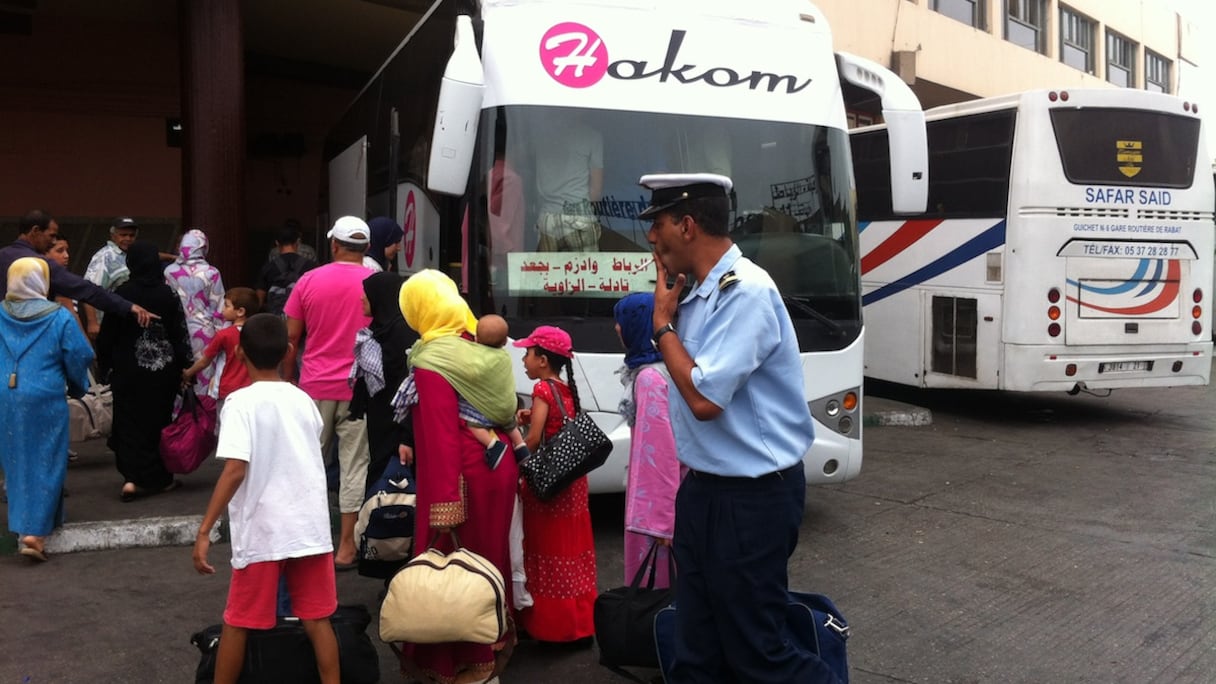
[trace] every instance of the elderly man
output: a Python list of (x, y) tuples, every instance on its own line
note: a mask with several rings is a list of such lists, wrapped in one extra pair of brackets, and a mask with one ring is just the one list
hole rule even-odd
[[(83, 278), (111, 292), (128, 279), (129, 273), (126, 264), (126, 252), (129, 247), (138, 237), (139, 227), (135, 220), (128, 217), (117, 218), (109, 230), (110, 240), (92, 256)], [(100, 329), (101, 313), (94, 307), (84, 304), (83, 309), (86, 321), (86, 333), (90, 339), (95, 339)]]
[[(61, 295), (90, 305), (108, 313), (129, 313), (136, 316), (140, 326), (146, 326), (154, 318), (160, 318), (142, 308), (72, 273), (52, 259), (48, 259), (51, 271), (50, 294), (52, 298)], [(21, 217), (17, 240), (0, 250), (0, 273), (6, 273), (12, 262), (21, 257), (34, 256), (46, 259), (45, 255), (59, 234), (59, 226), (53, 217), (40, 210), (34, 210)], [(0, 277), (0, 294), (7, 294), (7, 282)]]
[[(653, 192), (650, 205), (638, 217), (653, 220), (647, 236), (654, 249), (657, 273), (652, 339), (672, 377), (670, 413), (680, 461), (690, 469), (677, 493), (674, 551), (679, 574), (676, 590), (675, 658), (669, 681), (684, 683), (750, 682), (771, 684), (819, 681), (817, 658), (796, 648), (787, 637), (788, 561), (797, 544), (806, 488), (802, 459), (813, 441), (813, 422), (806, 403), (798, 344), (792, 323), (775, 284), (765, 271), (743, 256), (728, 234), (730, 178), (714, 174), (667, 174), (644, 176), (639, 182)], [(679, 296), (686, 281), (694, 281), (692, 292), (681, 301)], [(677, 276), (670, 288), (668, 274)]]
[(333, 261), (302, 274), (291, 291), (284, 309), (291, 348), (283, 366), (288, 380), (294, 376), (296, 350), (302, 337), (306, 332), (308, 343), (303, 355), (299, 385), (315, 402), (323, 420), (321, 439), (322, 454), (329, 455), (332, 439), (337, 439), (340, 470), (339, 507), (341, 514), (341, 533), (334, 559), (337, 570), (354, 569), (357, 564), (354, 528), (364, 498), (369, 452), (365, 420), (350, 418), (350, 404), (353, 394), (348, 380), (354, 360), (354, 344), (357, 331), (370, 324), (371, 319), (363, 314), (363, 281), (373, 272), (361, 264), (372, 235), (367, 224), (357, 217), (347, 216), (338, 219), (328, 234)]

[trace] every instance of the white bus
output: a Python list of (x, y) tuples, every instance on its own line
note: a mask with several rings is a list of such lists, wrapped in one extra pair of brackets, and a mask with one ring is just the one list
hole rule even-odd
[(1214, 190), (1197, 107), (1174, 96), (1127, 89), (1032, 91), (936, 108), (926, 112), (930, 165), (928, 212), (915, 218), (894, 217), (885, 199), (886, 130), (881, 126), (855, 130), (851, 138), (858, 183), (863, 299), (868, 332), (865, 375), (912, 386), (1035, 391), (1101, 391), (1126, 387), (1202, 385), (1209, 381), (1212, 348), (1213, 218)]
[[(726, 0), (604, 1), (485, 0), (478, 5), (441, 0), (435, 3), (369, 83), (326, 140), (329, 216), (395, 214), (407, 233), (398, 260), (402, 274), (433, 267), (452, 274), (477, 314), (496, 312), (508, 318), (515, 339), (541, 324), (559, 325), (571, 334), (576, 352), (575, 378), (583, 405), (616, 444), (608, 463), (591, 475), (592, 492), (622, 491), (630, 431), (618, 412), (623, 351), (613, 328), (612, 305), (628, 292), (654, 291), (654, 272), (646, 236), (650, 223), (636, 219), (649, 197), (636, 183), (642, 174), (656, 172), (714, 172), (730, 175), (735, 183), (733, 235), (744, 252), (769, 271), (785, 294), (803, 352), (807, 399), (816, 421), (816, 439), (805, 459), (809, 482), (841, 482), (858, 474), (861, 464), (862, 327), (853, 182), (841, 79), (880, 94), (896, 143), (894, 202), (909, 211), (924, 210), (924, 116), (913, 94), (895, 75), (861, 58), (834, 54), (824, 15), (804, 0), (773, 0), (744, 5)], [(578, 244), (541, 242), (537, 226), (556, 222), (594, 235)], [(532, 387), (519, 368), (516, 391), (528, 402)]]

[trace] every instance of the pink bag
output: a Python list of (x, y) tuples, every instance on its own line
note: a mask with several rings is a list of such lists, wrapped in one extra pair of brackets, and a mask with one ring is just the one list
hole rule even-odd
[(194, 472), (217, 446), (215, 400), (207, 396), (197, 396), (191, 387), (187, 387), (183, 392), (181, 409), (174, 421), (162, 430), (159, 443), (159, 448), (165, 467), (171, 474), (186, 474)]

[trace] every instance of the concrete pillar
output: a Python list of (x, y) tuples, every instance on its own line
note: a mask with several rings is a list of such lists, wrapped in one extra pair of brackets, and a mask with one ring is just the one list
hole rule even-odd
[(208, 261), (219, 269), (228, 286), (248, 282), (246, 251), (247, 232), (244, 221), (244, 167), (246, 155), (245, 134), (243, 40), (240, 0), (179, 0), (182, 75), (183, 163), (183, 229), (200, 228), (210, 238)]

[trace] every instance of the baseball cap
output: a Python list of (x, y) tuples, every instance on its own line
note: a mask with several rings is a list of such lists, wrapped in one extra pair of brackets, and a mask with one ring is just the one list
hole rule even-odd
[(678, 174), (650, 174), (642, 176), (639, 180), (640, 185), (652, 191), (651, 203), (638, 215), (638, 219), (649, 219), (683, 201), (704, 198), (727, 198), (733, 187), (733, 182), (729, 177), (717, 174), (705, 173), (682, 173)]
[(120, 217), (115, 219), (110, 230), (129, 229), (139, 230), (139, 225), (133, 218), (127, 217)]
[(354, 244), (369, 244), (370, 231), (365, 221), (353, 216), (345, 216), (338, 219), (328, 233), (326, 237)]
[(572, 343), (569, 334), (555, 326), (539, 326), (527, 337), (513, 342), (514, 347), (527, 348), (535, 346), (568, 358), (572, 358)]

